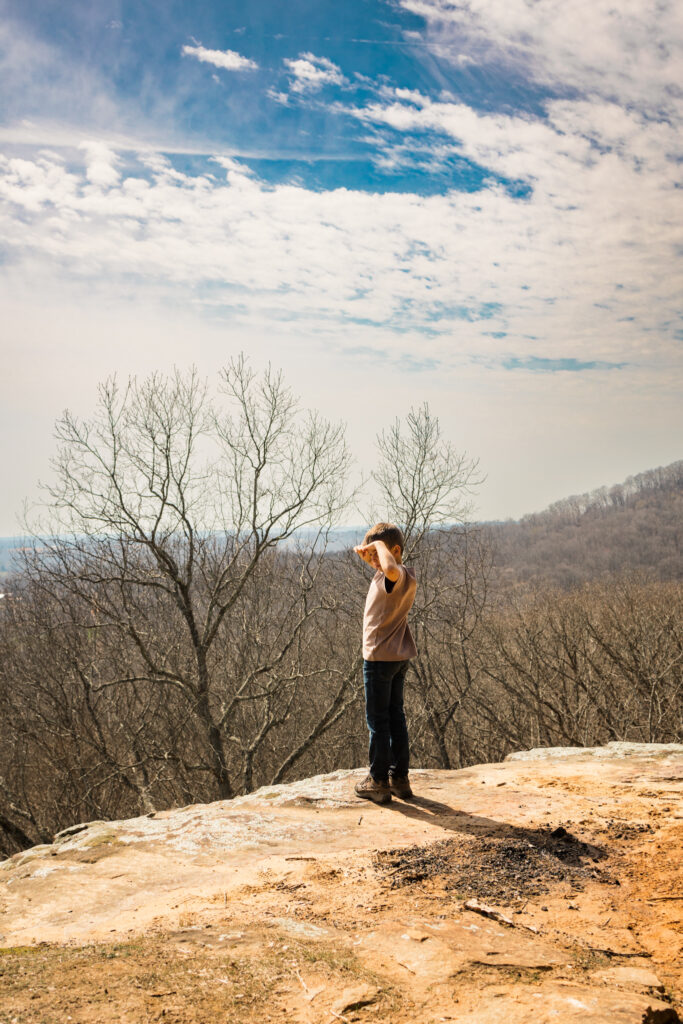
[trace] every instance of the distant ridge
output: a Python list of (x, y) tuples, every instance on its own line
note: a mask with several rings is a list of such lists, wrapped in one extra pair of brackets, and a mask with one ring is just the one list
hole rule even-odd
[(541, 512), (524, 516), (520, 521), (489, 525), (496, 550), (495, 561), (502, 581), (513, 583), (541, 582), (566, 588), (604, 576), (629, 571), (642, 571), (659, 580), (683, 580), (683, 459), (671, 464), (628, 477), (624, 482), (560, 500)]

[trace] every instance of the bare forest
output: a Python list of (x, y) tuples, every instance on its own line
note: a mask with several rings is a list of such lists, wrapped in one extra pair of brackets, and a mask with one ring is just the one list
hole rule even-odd
[[(217, 396), (194, 374), (101, 385), (97, 415), (85, 422), (67, 413), (57, 425), (59, 448), (42, 515), (0, 602), (0, 856), (40, 843), (75, 822), (136, 816), (172, 806), (229, 798), (261, 786), (367, 763), (367, 734), (363, 716), (360, 627), (369, 571), (354, 554), (329, 547), (335, 524), (361, 501), (342, 428), (302, 409), (278, 373), (257, 374), (240, 358), (224, 369)], [(479, 475), (476, 461), (452, 448), (426, 406), (412, 411), (378, 437), (374, 518), (393, 519), (406, 528), (405, 561), (416, 569), (420, 586), (411, 621), (419, 652), (409, 676), (408, 706), (414, 766), (451, 768), (500, 759), (511, 751), (536, 746), (594, 745), (614, 740), (680, 742), (683, 736), (683, 593), (679, 541), (683, 463), (628, 481), (619, 489), (574, 500), (517, 524), (478, 527), (467, 522)], [(604, 556), (620, 515), (640, 537), (638, 562)], [(657, 558), (649, 554), (649, 530), (658, 534)]]

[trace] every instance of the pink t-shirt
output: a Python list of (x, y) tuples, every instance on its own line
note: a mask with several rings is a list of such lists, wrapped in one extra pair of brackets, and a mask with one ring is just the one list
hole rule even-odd
[(363, 625), (363, 658), (369, 661), (402, 661), (416, 656), (417, 650), (407, 622), (407, 616), (414, 602), (417, 584), (414, 570), (399, 564), (401, 574), (389, 593), (386, 589), (384, 573), (377, 571), (370, 585), (365, 605)]

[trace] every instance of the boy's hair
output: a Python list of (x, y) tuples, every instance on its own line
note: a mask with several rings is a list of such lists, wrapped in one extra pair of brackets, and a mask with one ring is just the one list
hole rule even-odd
[(390, 549), (397, 545), (400, 547), (401, 554), (403, 554), (404, 544), (404, 537), (400, 528), (393, 524), (385, 522), (378, 522), (366, 534), (363, 543), (366, 545), (378, 540), (383, 541)]

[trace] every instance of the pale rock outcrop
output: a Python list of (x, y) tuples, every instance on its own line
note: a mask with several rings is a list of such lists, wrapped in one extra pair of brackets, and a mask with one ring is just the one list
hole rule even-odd
[[(19, 948), (42, 942), (79, 945), (161, 936), (165, 948), (189, 956), (268, 956), (281, 937), (344, 955), (359, 967), (357, 980), (328, 966), (325, 978), (306, 960), (276, 976), (286, 978), (267, 997), (287, 1018), (309, 1024), (325, 1019), (457, 1020), (461, 1024), (521, 1024), (556, 1021), (607, 1024), (677, 1021), (681, 1005), (682, 929), (683, 745), (611, 744), (602, 748), (561, 748), (514, 753), (501, 764), (480, 765), (457, 771), (417, 770), (411, 773), (416, 800), (380, 807), (357, 800), (352, 790), (359, 770), (340, 771), (287, 785), (271, 786), (235, 800), (180, 808), (118, 822), (91, 822), (62, 831), (53, 841), (0, 863), (0, 945)], [(75, 993), (64, 992), (62, 1004), (52, 991), (52, 1004), (70, 1008)], [(114, 1006), (97, 1020), (120, 1020), (122, 1008)], [(7, 1009), (22, 1020), (20, 996)]]

